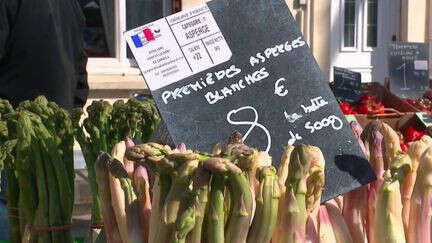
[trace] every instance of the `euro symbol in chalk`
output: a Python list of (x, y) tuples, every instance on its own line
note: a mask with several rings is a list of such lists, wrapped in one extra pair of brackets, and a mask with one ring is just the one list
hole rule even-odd
[(288, 91), (282, 83), (283, 82), (287, 80), (285, 78), (282, 78), (278, 79), (275, 83), (275, 90), (274, 94), (279, 95), (277, 96), (283, 97), (287, 95), (288, 93)]

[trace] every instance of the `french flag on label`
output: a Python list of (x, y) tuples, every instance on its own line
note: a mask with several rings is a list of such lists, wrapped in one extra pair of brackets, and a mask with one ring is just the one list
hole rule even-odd
[(155, 38), (151, 29), (145, 28), (142, 32), (135, 35), (131, 36), (133, 42), (136, 48), (142, 47), (143, 46), (149, 42), (155, 40)]

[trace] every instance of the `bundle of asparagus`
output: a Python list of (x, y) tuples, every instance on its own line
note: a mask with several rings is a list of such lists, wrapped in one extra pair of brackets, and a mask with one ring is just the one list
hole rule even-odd
[(94, 101), (87, 109), (87, 117), (81, 123), (82, 114), (85, 112), (81, 109), (76, 109), (72, 111), (71, 117), (73, 124), (73, 130), (75, 137), (81, 148), (87, 167), (89, 183), (91, 188), (93, 203), (91, 219), (93, 228), (102, 228), (101, 210), (100, 206), (101, 202), (98, 192), (98, 185), (96, 181), (95, 168), (95, 162), (98, 155), (99, 151), (111, 151), (114, 147), (115, 143), (128, 137), (140, 143), (148, 141), (148, 140), (158, 124), (160, 120), (156, 108), (151, 100), (145, 100), (140, 102), (135, 99), (129, 99), (126, 103), (121, 100), (117, 101), (112, 105), (105, 101)]
[(39, 97), (32, 101), (24, 101), (15, 111), (6, 100), (0, 100), (0, 165), (4, 164), (7, 180), (7, 204), (9, 212), (11, 238), (13, 242), (73, 242), (70, 231), (74, 197), (73, 137), (72, 124), (68, 114), (54, 103), (48, 101), (43, 97)]
[(212, 154), (199, 153), (188, 150), (182, 145), (175, 149), (155, 143), (148, 143), (132, 146), (131, 141), (121, 142), (116, 145), (111, 156), (105, 153), (100, 154), (95, 165), (102, 205), (103, 218), (108, 242), (202, 242), (217, 243), (221, 242), (250, 243), (273, 242), (286, 242), (306, 240), (306, 223), (308, 215), (319, 208), (324, 179), (324, 157), (319, 149), (312, 146), (300, 145), (296, 147), (287, 146), (284, 156), (284, 161), (278, 171), (272, 165), (272, 159), (268, 154), (249, 147), (242, 143), (241, 135), (234, 133), (225, 146), (217, 145)]
[(377, 176), (377, 180), (363, 187), (344, 195), (342, 213), (351, 234), (353, 242), (409, 242), (413, 243), (420, 242), (431, 242), (431, 206), (428, 189), (430, 185), (427, 178), (432, 174), (428, 167), (432, 160), (432, 138), (425, 136), (420, 140), (412, 143), (408, 153), (402, 152), (398, 135), (388, 124), (378, 121), (373, 121), (368, 124), (363, 131), (355, 121), (351, 123), (353, 130), (357, 137), (360, 144), (368, 158)]
[(186, 150), (184, 145), (175, 149), (155, 143), (147, 143), (134, 146), (128, 141), (119, 144), (112, 157), (104, 153), (100, 154), (96, 163), (98, 180), (101, 195), (104, 199), (103, 212), (105, 225), (110, 226), (106, 233), (109, 242), (200, 242), (213, 243), (228, 242), (232, 243), (329, 242), (410, 242), (431, 242), (432, 195), (429, 191), (432, 185), (432, 138), (426, 136), (412, 144), (407, 154), (401, 151), (398, 133), (385, 123), (374, 121), (367, 125), (364, 130), (355, 121), (351, 125), (359, 143), (377, 176), (374, 182), (320, 205), (324, 181), (325, 160), (319, 148), (305, 145), (291, 146), (286, 147), (277, 170), (271, 166), (271, 158), (268, 154), (249, 147), (242, 143), (241, 135), (234, 133), (226, 145), (217, 145), (211, 155)]

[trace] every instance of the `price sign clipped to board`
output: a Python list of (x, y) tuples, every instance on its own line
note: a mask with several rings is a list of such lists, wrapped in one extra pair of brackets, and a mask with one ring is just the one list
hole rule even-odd
[(390, 90), (396, 94), (403, 98), (411, 98), (416, 99), (420, 97), (424, 92), (428, 90), (430, 85), (429, 83), (428, 58), (429, 58), (427, 45), (423, 43), (416, 43), (401, 42), (397, 43), (391, 43), (389, 47), (388, 59), (390, 79)]
[(324, 201), (375, 180), (375, 176), (368, 162), (364, 157), (356, 140), (312, 54), (301, 34), (288, 8), (283, 0), (214, 0), (207, 3), (126, 32), (125, 37), (134, 55), (155, 100), (169, 135), (164, 142), (169, 142), (175, 145), (183, 142), (191, 149), (210, 152), (215, 144), (226, 140), (233, 131), (240, 131), (244, 136), (244, 142), (250, 146), (267, 151), (272, 155), (274, 163), (277, 167), (284, 147), (288, 144), (310, 144), (320, 147), (326, 159), (326, 183), (323, 197)]
[(334, 89), (333, 91), (336, 98), (351, 103), (357, 103), (360, 99), (362, 94), (361, 77), (361, 73), (351, 71), (347, 69), (336, 67), (334, 67)]

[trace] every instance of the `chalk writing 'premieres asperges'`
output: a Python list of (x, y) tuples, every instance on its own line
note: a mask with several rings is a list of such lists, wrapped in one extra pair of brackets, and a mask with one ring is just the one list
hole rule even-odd
[[(234, 65), (232, 65), (227, 69), (212, 73), (207, 73), (205, 78), (200, 78), (200, 81), (193, 82), (182, 87), (171, 90), (166, 90), (162, 92), (162, 99), (165, 104), (168, 104), (169, 101), (179, 99), (189, 95), (193, 92), (198, 92), (206, 88), (215, 84), (215, 82), (226, 78), (230, 79), (239, 74), (242, 70), (238, 68)], [(287, 41), (265, 49), (263, 52), (259, 52), (249, 58), (249, 64), (253, 67), (256, 65), (264, 63), (268, 60), (279, 57), (296, 49), (306, 45), (306, 43), (301, 36), (291, 41)], [(262, 68), (256, 71), (262, 71)], [(231, 86), (227, 86), (227, 88), (231, 88)], [(229, 91), (224, 93), (229, 94)], [(228, 91), (227, 89), (224, 90)]]

